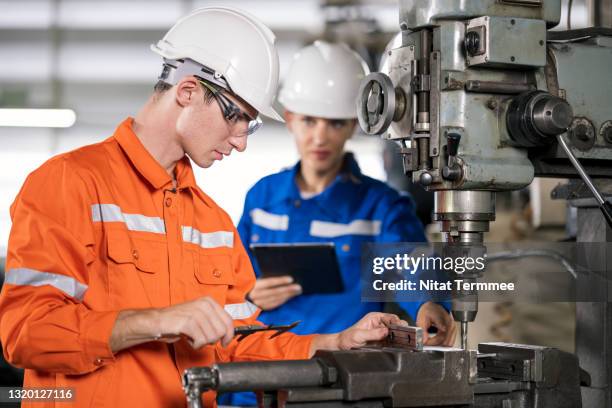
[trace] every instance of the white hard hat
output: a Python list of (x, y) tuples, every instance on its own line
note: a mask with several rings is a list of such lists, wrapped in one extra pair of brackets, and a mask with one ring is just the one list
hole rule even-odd
[[(278, 54), (274, 44), (275, 37), (271, 30), (260, 21), (246, 12), (226, 7), (204, 7), (196, 10), (179, 20), (156, 45), (152, 45), (150, 49), (163, 56), (167, 64), (164, 71), (167, 76), (172, 69), (182, 68), (181, 75), (169, 75), (175, 82), (167, 81), (173, 85), (186, 75), (201, 75), (193, 67), (207, 72), (221, 83), (225, 83), (233, 93), (239, 96), (264, 115), (276, 120), (282, 121), (282, 116), (272, 107), (278, 86), (279, 68)], [(185, 61), (189, 62), (182, 66)]]
[(323, 41), (316, 41), (311, 45), (304, 48), (294, 55), (294, 59), (280, 90), (279, 101), (287, 110), (301, 114), (332, 119), (342, 119), (357, 118), (356, 101), (361, 79), (370, 72), (365, 61), (345, 44), (341, 43), (330, 43)]

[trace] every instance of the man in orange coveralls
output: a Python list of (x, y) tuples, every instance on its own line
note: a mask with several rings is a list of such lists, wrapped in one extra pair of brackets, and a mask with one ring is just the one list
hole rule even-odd
[[(258, 113), (281, 119), (271, 106), (278, 86), (278, 60), (272, 32), (252, 16), (230, 8), (199, 8), (180, 20), (153, 49), (164, 57), (164, 68), (155, 92), (134, 119), (128, 117), (106, 141), (54, 157), (30, 174), (10, 210), (13, 222), (6, 264), (7, 275), (0, 299), (0, 329), (5, 358), (14, 365), (26, 368), (24, 387), (73, 387), (76, 399), (69, 405), (83, 407), (173, 407), (186, 405), (179, 377), (186, 368), (236, 360), (306, 359), (319, 349), (349, 349), (386, 336), (385, 323), (401, 321), (394, 315), (371, 313), (352, 327), (338, 334), (299, 336), (289, 333), (268, 340), (269, 334), (252, 335), (240, 342), (233, 339), (235, 326), (254, 324), (259, 310), (244, 298), (256, 281), (249, 259), (229, 216), (197, 187), (189, 159), (206, 168), (233, 150), (244, 151), (248, 135), (259, 127)], [(215, 395), (211, 391), (203, 397), (205, 405), (213, 406)], [(56, 406), (50, 402), (24, 404), (24, 406)]]

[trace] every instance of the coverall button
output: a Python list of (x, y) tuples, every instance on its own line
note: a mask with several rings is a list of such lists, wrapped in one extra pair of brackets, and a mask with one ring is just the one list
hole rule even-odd
[(172, 204), (172, 198), (168, 197), (165, 199), (165, 203), (166, 207), (170, 207)]
[(103, 360), (100, 358), (96, 358), (94, 361), (94, 365), (99, 366), (101, 366), (103, 364)]
[(213, 272), (213, 276), (214, 276), (218, 278), (221, 276), (221, 271), (217, 269), (214, 269)]
[(297, 208), (299, 208), (301, 204), (301, 201), (299, 200), (295, 200), (294, 202), (294, 206)]
[(251, 240), (254, 242), (260, 241), (259, 240), (259, 236), (258, 234), (254, 234), (251, 236)]
[(137, 249), (133, 249), (132, 254), (132, 255), (134, 259), (138, 259), (139, 258), (139, 254)]
[(342, 244), (342, 249), (344, 252), (348, 252), (350, 249), (350, 245), (348, 244), (344, 244), (343, 246)]

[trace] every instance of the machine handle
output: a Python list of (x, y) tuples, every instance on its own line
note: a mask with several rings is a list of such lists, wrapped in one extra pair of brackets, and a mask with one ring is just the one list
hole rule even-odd
[(605, 201), (600, 207), (601, 210), (610, 228), (612, 228), (612, 205), (609, 201)]
[(609, 227), (612, 228), (612, 204), (605, 199), (595, 186), (588, 175), (571, 150), (571, 148), (563, 137), (563, 133), (557, 136), (558, 142), (567, 155), (570, 161), (584, 182), (591, 191), (597, 202)]
[(461, 138), (461, 135), (457, 133), (451, 133), (447, 134), (447, 151), (449, 156), (456, 156), (458, 153), (458, 149)]

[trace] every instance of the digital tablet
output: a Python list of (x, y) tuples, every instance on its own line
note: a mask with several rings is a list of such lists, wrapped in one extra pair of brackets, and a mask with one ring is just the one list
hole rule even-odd
[(334, 243), (277, 243), (273, 244), (251, 244), (250, 248), (253, 252), (260, 270), (262, 277), (292, 276), (295, 282), (301, 285), (304, 294), (326, 294), (342, 292), (344, 288)]

